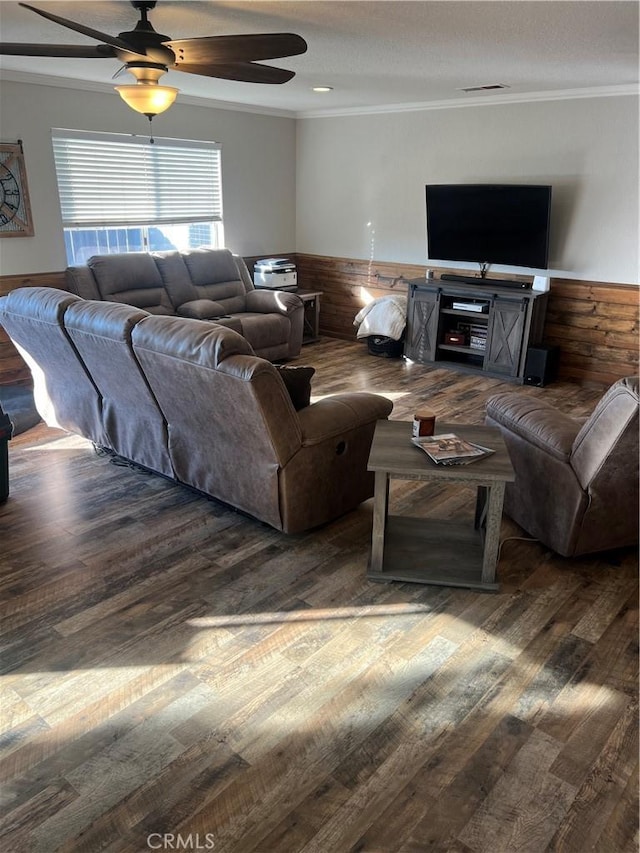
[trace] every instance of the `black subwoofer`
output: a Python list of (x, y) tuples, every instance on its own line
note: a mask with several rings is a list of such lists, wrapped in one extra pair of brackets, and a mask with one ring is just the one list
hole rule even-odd
[(559, 347), (555, 346), (536, 346), (528, 348), (525, 363), (524, 380), (524, 384), (543, 387), (557, 378), (559, 358)]

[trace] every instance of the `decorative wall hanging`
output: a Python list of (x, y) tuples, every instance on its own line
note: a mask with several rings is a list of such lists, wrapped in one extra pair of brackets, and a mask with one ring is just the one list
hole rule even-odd
[(0, 237), (18, 237), (33, 236), (34, 232), (29, 199), (22, 143), (19, 141), (15, 143), (0, 143)]

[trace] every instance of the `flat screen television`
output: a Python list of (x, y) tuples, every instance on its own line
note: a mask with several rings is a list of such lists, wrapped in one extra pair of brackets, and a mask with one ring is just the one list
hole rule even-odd
[(493, 264), (540, 269), (548, 268), (551, 186), (531, 185), (458, 184), (454, 185), (426, 185), (428, 257), (432, 260), (479, 263), (483, 269)]

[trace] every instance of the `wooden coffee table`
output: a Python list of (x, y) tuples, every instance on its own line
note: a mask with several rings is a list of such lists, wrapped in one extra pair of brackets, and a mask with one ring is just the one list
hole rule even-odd
[[(366, 576), (373, 581), (403, 581), (497, 591), (496, 571), (505, 484), (514, 480), (515, 476), (507, 450), (499, 430), (492, 427), (437, 423), (437, 434), (454, 433), (463, 438), (495, 450), (491, 456), (466, 465), (444, 466), (434, 464), (422, 450), (411, 443), (412, 423), (396, 421), (379, 421), (376, 426), (367, 469), (375, 472), (375, 490), (371, 554)], [(474, 524), (452, 519), (419, 518), (389, 515), (389, 487), (391, 479), (450, 482), (477, 486), (477, 496)]]

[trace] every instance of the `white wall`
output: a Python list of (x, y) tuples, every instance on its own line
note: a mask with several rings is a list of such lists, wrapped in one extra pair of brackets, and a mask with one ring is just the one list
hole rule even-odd
[[(299, 252), (406, 263), (426, 263), (424, 184), (431, 182), (513, 181), (549, 183), (553, 185), (551, 268), (556, 275), (595, 281), (638, 283), (638, 99), (623, 96), (342, 117), (294, 119), (177, 103), (154, 121), (155, 136), (216, 140), (221, 142), (226, 245), (244, 255)], [(146, 134), (148, 122), (121, 102), (119, 95), (2, 81), (2, 141), (23, 140), (35, 233), (34, 237), (0, 239), (0, 275), (57, 271), (66, 266), (51, 142), (51, 127)]]
[[(214, 140), (221, 143), (225, 240), (227, 247), (243, 255), (292, 252), (295, 248), (295, 119), (180, 104), (179, 100), (167, 113), (154, 119), (154, 136)], [(82, 92), (70, 89), (2, 81), (2, 140), (9, 143), (22, 138), (35, 233), (33, 237), (0, 239), (0, 275), (60, 271), (67, 266), (51, 142), (51, 129), (55, 127), (146, 135), (149, 122), (125, 105), (116, 93)]]
[[(638, 280), (638, 98), (622, 96), (378, 114), (300, 119), (297, 124), (297, 252), (426, 265), (425, 183), (550, 183), (553, 187), (550, 274), (571, 278), (635, 284)], [(476, 271), (478, 266), (460, 264)]]

